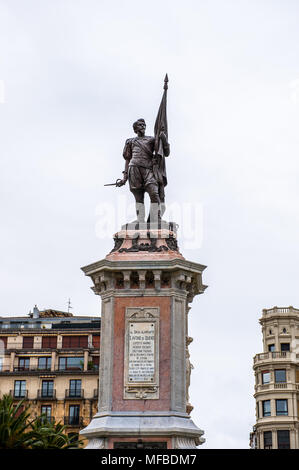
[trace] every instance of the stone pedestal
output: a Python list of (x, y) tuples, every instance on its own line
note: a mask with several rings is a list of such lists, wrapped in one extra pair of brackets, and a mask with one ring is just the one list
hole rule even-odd
[(82, 268), (85, 274), (91, 277), (94, 285), (93, 292), (102, 297), (101, 333), (98, 412), (81, 434), (89, 439), (88, 448), (128, 448), (136, 446), (140, 448), (194, 448), (203, 442), (203, 431), (196, 427), (189, 415), (192, 405), (187, 404), (191, 365), (189, 359), (188, 345), (190, 341), (188, 334), (188, 305), (196, 294), (203, 293), (206, 287), (202, 282), (202, 274), (205, 266), (185, 260), (178, 248), (175, 223), (149, 230), (148, 227), (124, 227), (114, 236), (115, 246), (105, 259)]

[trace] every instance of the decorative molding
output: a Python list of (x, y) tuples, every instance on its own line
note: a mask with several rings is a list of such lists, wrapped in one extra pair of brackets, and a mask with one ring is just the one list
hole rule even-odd
[(151, 233), (147, 231), (147, 238), (149, 239), (150, 243), (138, 243), (139, 237), (140, 239), (140, 234), (136, 233), (136, 237), (132, 238), (132, 246), (129, 248), (121, 248), (117, 251), (120, 253), (137, 252), (141, 251), (156, 252), (168, 251), (168, 247), (164, 245), (157, 246), (157, 237), (151, 237)]
[(174, 448), (175, 449), (195, 449), (197, 448), (195, 440), (195, 438), (185, 437), (178, 437), (175, 439)]
[(165, 238), (165, 240), (169, 249), (173, 251), (179, 251), (179, 249), (178, 245), (177, 240), (173, 235), (174, 234), (170, 234), (168, 238)]
[(119, 238), (117, 234), (116, 234), (114, 238), (113, 237), (114, 242), (114, 246), (110, 253), (112, 253), (119, 250), (121, 247), (123, 243), (124, 239), (125, 238)]
[(157, 393), (158, 391), (158, 387), (156, 386), (139, 386), (133, 385), (135, 386), (126, 386), (124, 391), (128, 394), (135, 394), (135, 397), (132, 398), (143, 399), (147, 399), (149, 398), (149, 394)]
[(105, 439), (101, 438), (90, 438), (88, 443), (84, 450), (87, 449), (105, 449)]

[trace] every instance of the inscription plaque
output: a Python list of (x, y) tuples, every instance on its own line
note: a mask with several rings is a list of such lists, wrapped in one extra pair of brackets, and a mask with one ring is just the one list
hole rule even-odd
[(124, 376), (124, 398), (133, 399), (155, 399), (159, 398), (159, 307), (141, 307), (135, 308), (127, 306), (126, 313), (125, 353)]
[(130, 322), (129, 339), (129, 371), (128, 369), (129, 382), (154, 382), (155, 366), (155, 324), (150, 322)]

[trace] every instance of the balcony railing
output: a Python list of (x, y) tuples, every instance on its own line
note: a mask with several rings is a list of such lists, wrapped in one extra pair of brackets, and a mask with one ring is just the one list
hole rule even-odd
[(49, 365), (49, 367), (31, 366), (19, 366), (15, 367), (14, 365), (14, 372), (22, 372), (39, 371), (51, 371), (51, 367)]
[(37, 398), (41, 400), (47, 400), (56, 399), (56, 391), (55, 389), (51, 390), (39, 389), (38, 391)]
[(10, 395), (13, 396), (14, 399), (22, 400), (23, 399), (27, 399), (28, 395), (28, 390), (10, 390)]
[(39, 350), (47, 350), (51, 351), (55, 350), (59, 351), (64, 350), (66, 351), (71, 350), (91, 350), (93, 351), (101, 349), (99, 348), (101, 347), (90, 344), (83, 346), (74, 346), (50, 345), (44, 346), (41, 344), (34, 344), (31, 346), (24, 345), (22, 342), (18, 342), (14, 343), (6, 344), (5, 349), (10, 350), (22, 350), (26, 351)]
[(276, 306), (270, 309), (263, 309), (263, 315), (279, 314), (283, 313), (281, 314), (287, 313), (285, 314), (294, 313), (298, 313), (299, 311), (299, 309), (294, 308), (293, 306), (285, 307), (278, 307)]
[(84, 398), (84, 390), (82, 389), (66, 389), (65, 392), (65, 398), (72, 399)]
[(46, 424), (47, 422), (50, 423), (54, 423), (55, 421), (55, 417), (53, 416), (41, 416), (40, 418), (42, 422)]
[(64, 419), (64, 424), (68, 426), (83, 426), (83, 417), (79, 416), (65, 416)]
[(279, 389), (288, 388), (288, 384), (286, 383), (274, 383), (274, 388)]
[(290, 359), (290, 351), (282, 351), (278, 352), (274, 351), (275, 352), (270, 352), (262, 353), (255, 355), (254, 359), (254, 363), (265, 360), (280, 359)]
[(14, 366), (13, 371), (16, 372), (23, 372), (25, 373), (39, 371), (41, 372), (46, 371), (51, 371), (51, 367), (50, 366), (46, 367), (36, 366)]
[(275, 389), (277, 390), (286, 389), (290, 391), (298, 391), (299, 389), (299, 384), (298, 384), (291, 382), (281, 382), (279, 383), (271, 382), (268, 384), (256, 384), (255, 387), (255, 392), (262, 392), (266, 390), (272, 391)]
[(29, 367), (31, 366), (15, 366), (14, 368), (14, 372), (28, 372), (33, 369)]

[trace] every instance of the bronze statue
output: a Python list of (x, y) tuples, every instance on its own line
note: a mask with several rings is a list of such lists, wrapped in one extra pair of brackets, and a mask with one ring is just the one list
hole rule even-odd
[(165, 193), (164, 188), (167, 184), (167, 180), (165, 162), (165, 157), (169, 156), (170, 150), (168, 139), (166, 109), (168, 76), (166, 75), (164, 82), (164, 91), (155, 124), (155, 137), (145, 135), (146, 124), (144, 119), (138, 119), (133, 125), (133, 129), (137, 136), (126, 140), (123, 153), (123, 156), (126, 161), (122, 179), (118, 179), (113, 185), (119, 187), (125, 185), (128, 179), (130, 190), (135, 198), (137, 219), (134, 223), (140, 224), (145, 223), (145, 218), (144, 195), (148, 193), (150, 200), (150, 213), (147, 222), (156, 223), (160, 223), (165, 210)]

